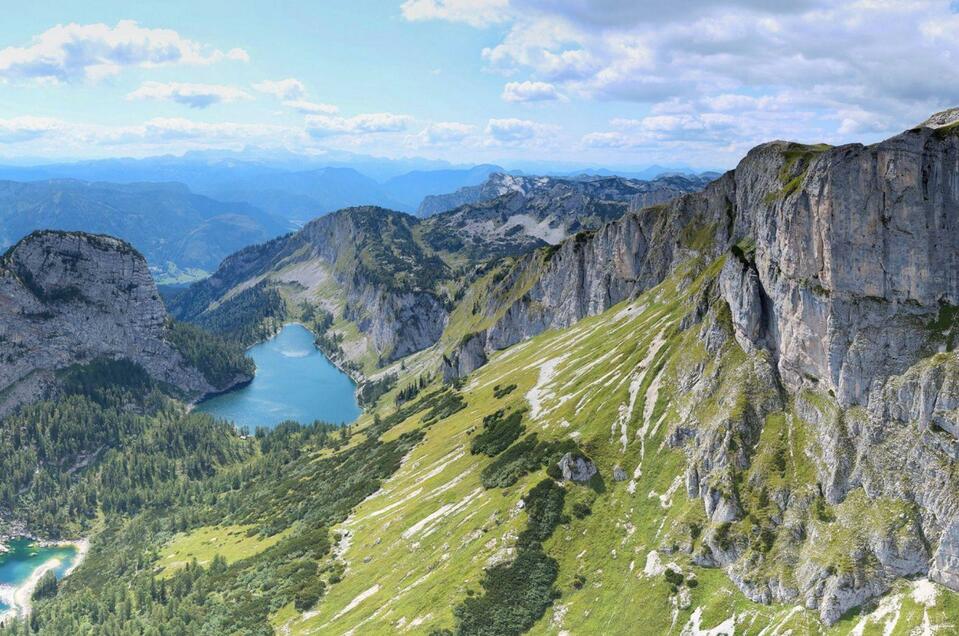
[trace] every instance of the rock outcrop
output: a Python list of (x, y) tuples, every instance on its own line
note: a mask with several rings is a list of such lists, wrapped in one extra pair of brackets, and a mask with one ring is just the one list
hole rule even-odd
[(70, 365), (85, 363), (97, 358), (126, 358), (139, 364), (155, 379), (168, 383), (195, 397), (215, 390), (198, 370), (188, 365), (165, 336), (166, 313), (144, 258), (126, 243), (110, 237), (74, 232), (43, 231), (31, 234), (12, 247), (0, 261), (0, 403), (1, 414), (24, 402), (35, 399), (55, 383), (55, 372)]
[[(724, 568), (745, 593), (756, 601), (804, 602), (830, 624), (846, 611), (889, 589), (896, 577), (922, 575), (959, 590), (959, 484), (954, 466), (959, 456), (959, 358), (954, 350), (959, 306), (959, 138), (956, 111), (946, 111), (918, 127), (878, 144), (834, 147), (772, 142), (755, 148), (736, 167), (700, 192), (629, 214), (593, 232), (582, 233), (553, 248), (525, 256), (473, 295), (472, 323), (484, 325), (486, 351), (504, 348), (551, 328), (563, 328), (638, 295), (677, 273), (690, 281), (706, 273), (715, 281), (682, 323), (687, 328), (697, 325), (706, 352), (714, 356), (723, 347), (724, 320), (751, 363), (743, 372), (751, 384), (740, 399), (719, 393), (719, 375), (706, 376), (701, 365), (679, 380), (689, 405), (717, 400), (715, 420), (698, 422), (690, 405), (669, 440), (688, 457), (687, 493), (702, 500), (709, 523), (695, 562)], [(799, 567), (789, 581), (767, 572), (749, 539), (729, 532), (750, 510), (730, 475), (748, 470), (767, 415), (787, 410), (810, 429), (815, 481), (766, 494), (776, 502), (772, 533), (785, 535)], [(857, 537), (849, 572), (819, 565), (817, 522), (810, 511), (816, 504), (876, 511), (891, 508), (903, 502), (895, 518), (877, 517), (871, 526), (857, 526), (858, 513), (837, 521)]]
[(597, 474), (598, 470), (594, 463), (588, 458), (578, 454), (567, 452), (561, 458), (558, 463), (558, 467), (564, 480), (580, 483), (588, 482), (594, 476)]
[(448, 382), (465, 376), (484, 365), (487, 361), (485, 346), (485, 334), (471, 334), (462, 340), (458, 346), (454, 348), (452, 352), (442, 357), (441, 372), (444, 380)]

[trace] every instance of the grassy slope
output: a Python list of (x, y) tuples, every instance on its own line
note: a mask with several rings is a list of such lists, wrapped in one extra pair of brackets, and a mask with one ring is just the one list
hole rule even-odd
[(247, 532), (256, 527), (251, 525), (230, 525), (228, 526), (205, 526), (176, 536), (163, 548), (158, 566), (163, 569), (159, 577), (168, 577), (195, 559), (199, 565), (205, 566), (212, 562), (215, 556), (220, 555), (229, 563), (258, 554), (283, 539), (288, 533), (282, 532), (266, 537), (256, 534), (251, 535)]
[[(681, 451), (665, 447), (664, 439), (676, 417), (677, 397), (670, 378), (673, 368), (704, 358), (695, 331), (680, 333), (677, 327), (697, 287), (673, 279), (637, 299), (561, 332), (549, 332), (501, 353), (472, 376), (463, 391), (468, 407), (427, 429), (426, 436), (382, 490), (362, 503), (338, 530), (346, 536), (340, 556), (347, 564), (345, 576), (315, 608), (301, 615), (288, 606), (272, 617), (281, 633), (428, 633), (434, 629), (454, 627), (453, 609), (469, 592), (478, 590), (484, 567), (509, 555), (517, 534), (525, 525), (525, 514), (516, 507), (523, 495), (544, 476), (542, 471), (527, 476), (510, 488), (485, 490), (480, 483), (480, 471), (492, 460), (469, 454), (470, 437), (484, 416), (499, 408), (531, 408), (524, 424), (543, 439), (574, 437), (598, 465), (604, 484), (596, 488), (570, 486), (566, 511), (579, 501), (590, 504), (593, 514), (560, 527), (545, 548), (561, 564), (557, 587), (562, 596), (533, 629), (533, 633), (632, 633), (642, 624), (647, 633), (672, 633), (736, 625), (736, 634), (824, 632), (815, 613), (798, 607), (757, 605), (745, 598), (719, 570), (694, 567), (683, 553), (656, 555), (663, 564), (671, 562), (699, 581), (684, 602), (655, 567), (654, 549), (669, 545), (671, 529), (705, 521), (701, 501), (688, 499), (681, 478), (686, 460)], [(956, 596), (929, 584), (905, 582), (873, 612), (846, 618), (828, 632), (847, 633), (861, 623), (862, 633), (908, 634), (912, 628), (955, 623)], [(749, 361), (741, 350), (732, 345), (723, 355), (732, 373)], [(385, 440), (421, 426), (418, 414), (386, 434)], [(493, 397), (493, 386), (515, 384), (518, 388), (500, 400)], [(918, 601), (927, 587), (935, 591), (937, 603), (929, 608)], [(610, 476), (615, 465), (623, 465), (630, 479), (615, 483)], [(575, 576), (585, 577), (585, 586), (573, 587)]]

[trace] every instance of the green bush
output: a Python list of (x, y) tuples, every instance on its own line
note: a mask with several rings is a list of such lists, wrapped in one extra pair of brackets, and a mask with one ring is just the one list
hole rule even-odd
[(524, 475), (546, 466), (553, 468), (561, 456), (567, 452), (578, 452), (578, 447), (574, 441), (570, 440), (547, 442), (538, 442), (537, 434), (533, 433), (514, 444), (499, 455), (481, 472), (481, 481), (485, 488), (508, 488)]
[(514, 561), (497, 565), (487, 570), (481, 583), (484, 593), (479, 596), (470, 596), (454, 609), (454, 614), (458, 620), (457, 633), (463, 635), (512, 636), (524, 633), (538, 621), (559, 595), (554, 586), (558, 573), (558, 563), (544, 552), (541, 543), (550, 537), (558, 525), (567, 521), (562, 512), (566, 490), (547, 478), (538, 484), (524, 497), (528, 517), (527, 528), (518, 536), (517, 555)]
[(522, 425), (523, 411), (515, 411), (504, 417), (504, 411), (501, 409), (483, 418), (483, 431), (472, 440), (471, 453), (476, 454), (483, 453), (493, 458), (511, 445), (523, 432), (526, 428)]

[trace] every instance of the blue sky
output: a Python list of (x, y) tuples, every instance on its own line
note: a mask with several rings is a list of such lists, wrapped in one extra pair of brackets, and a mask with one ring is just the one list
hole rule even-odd
[(873, 141), (913, 125), (935, 110), (959, 104), (959, 20), (950, 1), (677, 0), (366, 0), (309, 2), (171, 1), (148, 3), (45, 1), (10, 11), (0, 25), (0, 158), (136, 156), (210, 148), (275, 147), (314, 154), (336, 149), (393, 157), (420, 156), (465, 163), (546, 160), (612, 166), (683, 164), (699, 167), (731, 167), (751, 145), (774, 138), (832, 142)]

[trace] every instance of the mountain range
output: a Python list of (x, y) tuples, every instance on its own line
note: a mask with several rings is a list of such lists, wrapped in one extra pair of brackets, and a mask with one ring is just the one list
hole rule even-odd
[[(79, 233), (41, 232), (16, 243), (2, 261), (0, 303), (12, 317), (0, 325), (0, 353), (13, 362), (0, 391), (9, 414), (0, 425), (14, 452), (0, 456), (16, 487), (0, 489), (4, 519), (56, 533), (91, 535), (93, 547), (85, 563), (33, 611), (31, 629), (42, 634), (174, 628), (182, 633), (663, 634), (952, 633), (959, 605), (959, 354), (955, 351), (959, 300), (959, 108), (876, 144), (814, 145), (775, 141), (753, 148), (734, 169), (714, 179), (663, 178), (658, 189), (626, 178), (556, 178), (493, 174), (482, 187), (468, 186), (424, 217), (369, 205), (346, 208), (307, 222), (296, 232), (242, 249), (224, 259), (213, 275), (168, 298), (168, 318), (138, 252), (119, 240)], [(289, 423), (248, 436), (188, 412), (193, 400), (250, 377), (237, 352), (291, 320), (313, 329), (318, 347), (359, 382), (365, 413), (349, 427)], [(58, 410), (100, 422), (111, 435), (92, 438), (66, 425)]]

